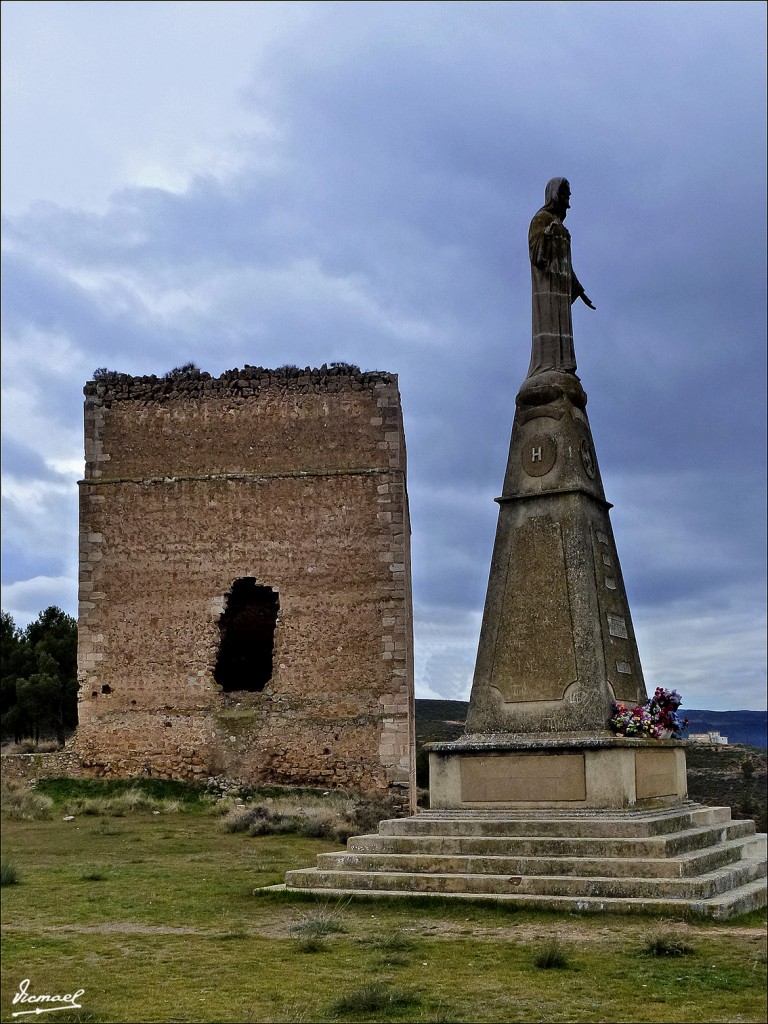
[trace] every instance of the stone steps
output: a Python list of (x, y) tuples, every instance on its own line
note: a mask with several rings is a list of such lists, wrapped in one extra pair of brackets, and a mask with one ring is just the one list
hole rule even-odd
[(766, 906), (766, 890), (765, 879), (761, 878), (724, 894), (704, 900), (692, 901), (688, 900), (633, 898), (602, 898), (579, 896), (553, 896), (531, 895), (522, 892), (483, 894), (425, 892), (417, 894), (407, 891), (322, 888), (324, 889), (300, 888), (283, 884), (265, 887), (272, 891), (295, 891), (310, 892), (322, 897), (344, 899), (358, 897), (368, 899), (377, 898), (388, 899), (407, 898), (417, 895), (421, 898), (446, 898), (473, 903), (486, 903), (512, 906), (516, 909), (542, 909), (568, 913), (611, 912), (619, 914), (655, 914), (684, 918), (696, 914), (722, 920)]
[(487, 854), (452, 854), (428, 852), (381, 850), (369, 853), (330, 853), (319, 855), (317, 867), (323, 870), (388, 871), (456, 873), (460, 874), (555, 875), (559, 874), (583, 877), (600, 877), (675, 878), (702, 874), (741, 860), (745, 840), (734, 840), (708, 850), (686, 853), (676, 858), (604, 856), (510, 856)]
[(596, 835), (596, 827), (602, 836), (638, 838), (677, 832), (682, 829), (717, 825), (730, 821), (730, 808), (701, 808), (652, 813), (653, 812), (598, 813), (553, 811), (549, 815), (507, 812), (496, 816), (485, 812), (426, 812), (409, 818), (395, 819), (381, 822), (379, 829), (381, 835), (424, 835), (507, 836), (587, 838)]
[(707, 828), (687, 829), (678, 833), (639, 838), (584, 837), (574, 838), (525, 836), (451, 835), (430, 834), (414, 835), (366, 835), (350, 838), (347, 847), (349, 852), (409, 853), (431, 853), (447, 855), (474, 855), (524, 857), (541, 855), (542, 851), (548, 855), (570, 857), (663, 858), (709, 848), (721, 842), (748, 838), (754, 834), (754, 823), (749, 821), (738, 821)]
[(545, 812), (427, 811), (408, 818), (381, 822), (378, 834), (352, 837), (345, 852), (320, 854), (316, 867), (287, 872), (286, 889), (325, 894), (416, 895), (509, 900), (522, 904), (572, 909), (644, 910), (678, 914), (694, 911), (721, 918), (765, 904), (766, 838), (756, 835), (753, 821), (730, 821), (730, 810), (687, 803), (679, 807), (627, 812)]
[(434, 872), (411, 870), (328, 869), (321, 867), (289, 872), (285, 881), (293, 889), (302, 877), (314, 887), (404, 890), (416, 893), (425, 891), (449, 893), (457, 892), (476, 893), (514, 892), (517, 888), (531, 895), (579, 895), (595, 897), (669, 897), (675, 899), (706, 899), (730, 889), (739, 887), (765, 875), (759, 864), (742, 862), (692, 878), (584, 877), (576, 875), (523, 875)]

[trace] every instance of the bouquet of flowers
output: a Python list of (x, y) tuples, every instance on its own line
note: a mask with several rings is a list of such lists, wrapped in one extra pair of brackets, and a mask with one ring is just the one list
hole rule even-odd
[(628, 736), (647, 736), (652, 738), (661, 739), (679, 736), (688, 725), (688, 718), (681, 719), (678, 710), (682, 700), (680, 694), (674, 690), (669, 690), (659, 687), (645, 704), (630, 709), (620, 702), (615, 702), (612, 706), (611, 728), (617, 733)]

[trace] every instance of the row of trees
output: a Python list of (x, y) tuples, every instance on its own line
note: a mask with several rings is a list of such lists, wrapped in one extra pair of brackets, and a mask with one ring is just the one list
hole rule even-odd
[(31, 736), (37, 743), (42, 738), (55, 736), (61, 744), (77, 725), (77, 624), (75, 619), (55, 606), (50, 606), (24, 629), (17, 627), (10, 613), (1, 612), (0, 637), (0, 726), (3, 737), (13, 738), (16, 742)]

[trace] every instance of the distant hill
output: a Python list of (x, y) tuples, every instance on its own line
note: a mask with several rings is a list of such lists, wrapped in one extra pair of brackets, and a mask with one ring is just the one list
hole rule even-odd
[(764, 711), (754, 711), (744, 710), (720, 712), (716, 711), (680, 709), (683, 716), (689, 718), (689, 725), (686, 734), (716, 731), (727, 737), (730, 743), (745, 744), (764, 749), (768, 749), (768, 713)]
[[(689, 720), (688, 733), (717, 731), (728, 738), (730, 743), (745, 744), (763, 749), (768, 748), (768, 716), (766, 712), (745, 710), (727, 712), (687, 709), (683, 713)], [(421, 699), (416, 699), (416, 727), (417, 745), (431, 741), (456, 739), (463, 733), (468, 705), (468, 701)]]

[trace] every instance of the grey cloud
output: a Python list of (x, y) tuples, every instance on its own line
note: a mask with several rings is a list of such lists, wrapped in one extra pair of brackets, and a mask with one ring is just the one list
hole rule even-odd
[[(599, 310), (575, 309), (577, 354), (608, 499), (614, 501), (624, 574), (639, 606), (671, 609), (698, 592), (712, 602), (737, 575), (750, 585), (761, 571), (762, 511), (754, 497), (762, 469), (764, 262), (762, 116), (750, 99), (762, 72), (754, 35), (761, 21), (751, 6), (734, 5), (536, 5), (421, 4), (321, 5), (319, 16), (263, 57), (245, 101), (279, 127), (267, 161), (263, 139), (252, 139), (245, 168), (226, 182), (200, 176), (183, 195), (136, 187), (117, 194), (103, 217), (44, 205), (8, 222), (7, 323), (64, 332), (94, 361), (132, 372), (160, 372), (191, 358), (213, 373), (244, 362), (316, 364), (336, 358), (400, 373), (408, 440), (417, 602), (467, 610), (481, 605), (517, 387), (526, 371), (531, 340), (526, 231), (549, 176), (567, 173), (574, 189), (571, 226), (576, 266)], [(141, 288), (191, 296), (182, 312), (164, 314), (142, 300)], [(66, 276), (71, 269), (113, 276), (101, 289), (80, 287)], [(678, 528), (687, 540), (671, 559), (663, 547)], [(636, 517), (656, 518), (656, 531), (643, 530)], [(641, 511), (622, 520), (622, 501)], [(705, 556), (715, 548), (728, 554), (720, 563)]]
[(2, 445), (2, 464), (4, 472), (9, 475), (23, 479), (43, 480), (53, 482), (61, 482), (64, 477), (46, 464), (40, 454), (22, 442), (12, 438), (4, 438)]

